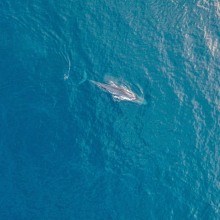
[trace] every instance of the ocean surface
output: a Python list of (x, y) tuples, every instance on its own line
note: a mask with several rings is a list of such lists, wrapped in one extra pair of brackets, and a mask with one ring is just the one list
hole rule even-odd
[[(220, 219), (220, 51), (220, 2), (216, 0), (172, 0), (168, 1), (124, 0), (57, 0), (31, 0), (6, 0), (0, 2), (0, 189), (0, 219), (5, 220), (103, 220), (177, 220), (216, 220)], [(110, 93), (104, 92), (89, 80), (107, 84), (109, 79), (119, 81), (138, 95), (142, 94), (148, 105), (127, 101), (115, 101)], [(89, 79), (79, 85), (85, 71)]]

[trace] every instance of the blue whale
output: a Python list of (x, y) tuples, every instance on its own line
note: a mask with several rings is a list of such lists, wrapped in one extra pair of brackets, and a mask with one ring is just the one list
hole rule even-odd
[[(112, 81), (111, 80), (110, 85), (101, 83), (92, 80), (88, 80), (92, 83), (96, 85), (102, 90), (111, 94), (112, 94), (114, 100), (117, 101), (122, 101), (122, 100), (135, 102), (136, 103), (146, 105), (147, 103), (147, 101), (143, 98), (145, 97), (139, 96), (132, 91), (130, 90), (126, 87), (122, 85), (117, 85)], [(87, 76), (86, 72), (84, 72), (84, 76), (83, 80), (81, 80), (79, 84), (80, 84), (87, 80)]]

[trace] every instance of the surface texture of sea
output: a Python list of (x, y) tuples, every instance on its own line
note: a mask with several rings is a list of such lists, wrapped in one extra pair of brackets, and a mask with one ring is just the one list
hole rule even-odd
[[(136, 0), (57, 0), (20, 0), (1, 0), (0, 5), (0, 199), (0, 220), (55, 220), (74, 219), (142, 220), (193, 219), (216, 220), (220, 219), (220, 47), (220, 2), (216, 0), (168, 1)], [(147, 106), (127, 101), (114, 101), (111, 95), (102, 91), (88, 80), (78, 86), (82, 78), (85, 70), (89, 79), (106, 84), (109, 78), (122, 81), (138, 95), (142, 89)]]

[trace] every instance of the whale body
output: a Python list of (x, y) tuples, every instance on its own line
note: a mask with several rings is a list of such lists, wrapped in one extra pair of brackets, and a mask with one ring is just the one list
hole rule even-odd
[[(126, 87), (121, 85), (117, 85), (112, 81), (110, 81), (110, 85), (101, 83), (92, 80), (88, 80), (92, 83), (96, 85), (102, 90), (111, 94), (112, 94), (114, 100), (117, 101), (122, 101), (122, 100), (135, 102), (136, 103), (146, 105), (147, 103), (147, 101), (143, 98), (145, 97), (139, 96), (132, 91)], [(87, 78), (87, 76), (85, 72), (84, 73), (84, 78), (80, 83), (80, 84), (86, 80)]]
[(123, 86), (124, 87), (120, 86), (122, 87), (116, 85), (112, 82), (111, 81), (111, 85), (101, 83), (93, 81), (94, 80), (88, 80), (91, 82), (96, 85), (102, 90), (111, 94), (112, 94), (114, 100), (116, 101), (120, 101), (122, 100), (135, 102), (139, 104), (143, 104), (146, 105), (147, 103), (145, 99), (144, 98), (137, 95), (132, 91)]
[(137, 99), (137, 98), (136, 94), (131, 91), (121, 88), (115, 85), (113, 86), (114, 85), (109, 85), (97, 82), (91, 80), (89, 81), (95, 84), (100, 88), (103, 90), (108, 92), (112, 94), (113, 95), (121, 97), (127, 100), (131, 100), (130, 101)]

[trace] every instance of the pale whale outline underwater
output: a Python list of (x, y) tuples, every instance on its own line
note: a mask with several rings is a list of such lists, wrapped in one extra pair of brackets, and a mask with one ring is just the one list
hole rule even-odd
[(91, 80), (87, 79), (87, 74), (85, 71), (84, 74), (83, 78), (78, 84), (78, 85), (81, 84), (87, 80), (96, 85), (102, 90), (111, 94), (112, 94), (113, 100), (116, 101), (129, 101), (142, 105), (146, 105), (147, 103), (143, 96), (143, 92), (141, 88), (139, 87), (140, 90), (142, 94), (142, 96), (140, 96), (136, 94), (130, 89), (123, 85), (116, 85), (116, 83), (112, 81), (109, 81), (110, 85), (101, 83)]

